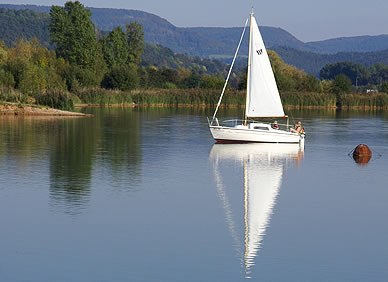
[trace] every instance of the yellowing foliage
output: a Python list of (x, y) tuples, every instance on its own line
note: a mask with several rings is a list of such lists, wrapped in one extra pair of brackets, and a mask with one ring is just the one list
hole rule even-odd
[(7, 60), (2, 64), (10, 71), (14, 78), (16, 83), (15, 87), (22, 91), (24, 93), (30, 95), (41, 94), (50, 89), (66, 89), (66, 85), (62, 77), (63, 73), (66, 69), (67, 65), (63, 59), (57, 59), (54, 51), (51, 51), (46, 48), (41, 46), (37, 40), (34, 39), (30, 41), (20, 40), (16, 43), (16, 46), (7, 50)]

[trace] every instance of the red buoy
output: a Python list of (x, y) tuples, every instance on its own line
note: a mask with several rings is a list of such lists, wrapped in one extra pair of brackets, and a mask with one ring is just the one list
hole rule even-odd
[(361, 164), (367, 164), (370, 160), (372, 156), (372, 152), (367, 145), (363, 144), (360, 144), (354, 149), (353, 153), (353, 157), (356, 163)]

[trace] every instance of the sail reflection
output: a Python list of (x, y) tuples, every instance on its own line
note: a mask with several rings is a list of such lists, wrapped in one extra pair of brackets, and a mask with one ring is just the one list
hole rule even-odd
[[(262, 246), (265, 233), (270, 221), (282, 181), (284, 169), (290, 161), (298, 164), (303, 157), (303, 148), (297, 144), (214, 144), (210, 153), (210, 158), (213, 162), (216, 182), (219, 196), (223, 203), (226, 215), (226, 220), (243, 267), (245, 272), (246, 278), (249, 278), (252, 266), (254, 265), (259, 250)], [(227, 170), (232, 162), (243, 170), (243, 207), (243, 224), (235, 224), (230, 202), (227, 196), (225, 184), (230, 176), (223, 173), (223, 169)], [(242, 226), (244, 230), (241, 230), (243, 234), (239, 236), (235, 226)], [(221, 175), (225, 175), (224, 180)], [(239, 239), (242, 236), (244, 240)]]

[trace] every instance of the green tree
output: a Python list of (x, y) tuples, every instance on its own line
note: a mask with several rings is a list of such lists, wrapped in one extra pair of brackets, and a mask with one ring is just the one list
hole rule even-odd
[(126, 30), (128, 45), (129, 50), (128, 51), (128, 61), (129, 63), (140, 64), (141, 60), (142, 52), (143, 54), (145, 44), (144, 41), (144, 36), (143, 27), (141, 24), (134, 22), (130, 22), (132, 23), (126, 25)]
[(102, 41), (102, 50), (106, 64), (110, 68), (118, 66), (122, 66), (128, 62), (129, 52), (128, 53), (129, 48), (128, 45), (127, 36), (125, 32), (123, 31), (121, 27), (115, 27)]
[(351, 81), (346, 75), (342, 74), (335, 76), (335, 78), (332, 87), (334, 93), (338, 95), (341, 95), (346, 93), (350, 93), (352, 89), (351, 87), (352, 85)]
[(359, 63), (347, 62), (337, 62), (339, 63), (329, 64), (322, 68), (320, 72), (320, 77), (323, 81), (324, 79), (329, 80), (334, 79), (338, 75), (343, 74), (347, 76), (351, 81), (352, 85), (366, 85), (370, 78), (370, 70), (364, 66)]
[(185, 89), (189, 89), (198, 88), (201, 78), (199, 74), (195, 73), (191, 73), (191, 75), (181, 81), (179, 87)]
[(11, 88), (15, 86), (15, 82), (12, 73), (10, 73), (10, 72), (0, 68), (0, 87), (4, 87)]
[(322, 92), (320, 82), (314, 75), (310, 74), (308, 75), (307, 75), (302, 79), (301, 84), (300, 90), (308, 92), (313, 92), (318, 93)]
[(55, 52), (41, 46), (37, 39), (34, 39), (28, 42), (23, 40), (19, 40), (14, 48), (9, 48), (7, 63), (5, 67), (13, 76), (16, 88), (22, 91), (23, 93), (34, 96), (50, 89), (57, 89), (61, 90), (65, 89), (65, 84), (62, 78), (65, 70), (67, 66), (65, 62), (62, 58), (56, 58)]
[(64, 7), (52, 6), (50, 13), (50, 22), (49, 26), (51, 42), (55, 44), (56, 48), (56, 52), (58, 56), (62, 57), (71, 64), (79, 66), (86, 69), (94, 69), (96, 64), (97, 56), (97, 40), (93, 24), (90, 18), (92, 13), (87, 9), (78, 1), (72, 2), (70, 1), (66, 3)]
[(333, 80), (322, 80), (320, 83), (320, 88), (321, 88), (323, 93), (328, 93), (326, 94), (333, 93)]
[(388, 66), (382, 63), (378, 63), (369, 67), (371, 79), (370, 78), (370, 83), (372, 84), (379, 85), (384, 81), (388, 80)]
[(382, 92), (387, 93), (388, 95), (388, 81), (384, 81), (386, 82), (383, 82), (382, 87)]
[(4, 41), (0, 41), (0, 66), (5, 64), (7, 60), (8, 54), (8, 49)]
[(206, 75), (204, 75), (201, 79), (199, 84), (199, 88), (206, 89), (222, 89), (224, 85), (225, 81), (224, 79), (216, 76)]
[(239, 90), (243, 90), (247, 88), (247, 68), (245, 68), (245, 72), (239, 76), (238, 80), (238, 84), (237, 87)]
[(136, 89), (139, 85), (139, 77), (137, 73), (137, 66), (133, 64), (126, 65), (113, 67), (111, 71), (106, 74), (102, 82), (102, 86), (109, 89), (116, 89), (125, 91), (126, 90), (131, 90)]
[(163, 88), (165, 81), (165, 77), (163, 77), (162, 73), (158, 68), (154, 66), (149, 66), (151, 67), (142, 68), (142, 69), (139, 73), (140, 78), (142, 87), (147, 88)]

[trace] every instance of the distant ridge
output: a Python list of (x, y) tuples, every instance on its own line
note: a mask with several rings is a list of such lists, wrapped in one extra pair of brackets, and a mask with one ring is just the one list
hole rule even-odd
[(342, 52), (334, 54), (319, 54), (311, 52), (298, 50), (288, 47), (276, 47), (272, 49), (279, 54), (283, 60), (289, 64), (296, 66), (298, 68), (302, 69), (306, 72), (319, 76), (319, 72), (326, 64), (340, 62), (350, 62), (359, 63), (363, 65), (368, 66), (378, 63), (383, 63), (388, 65), (388, 49), (379, 51), (369, 52)]
[[(167, 47), (178, 53), (186, 53), (192, 56), (200, 56), (205, 57), (213, 55), (223, 55), (228, 56), (232, 55), (242, 30), (242, 27), (230, 28), (207, 27), (189, 28), (176, 27), (165, 19), (153, 14), (136, 10), (101, 8), (94, 8), (88, 7), (92, 13), (92, 21), (102, 30), (110, 30), (117, 26), (122, 26), (132, 21), (136, 21), (142, 24), (144, 28), (146, 41), (153, 44), (159, 44)], [(306, 43), (301, 41), (285, 30), (280, 28), (262, 26), (261, 29), (264, 40), (268, 48), (281, 46), (286, 47), (290, 47), (297, 50), (325, 54), (332, 54), (340, 52), (365, 52), (380, 51), (388, 48), (388, 35), (346, 37)], [(18, 10), (23, 9), (28, 9), (46, 13), (50, 11), (50, 6), (0, 4), (0, 8), (5, 8)], [(242, 47), (241, 52), (247, 52), (247, 41)]]
[[(135, 10), (100, 8), (89, 8), (92, 13), (92, 20), (100, 30), (108, 31), (117, 26), (123, 26), (132, 21), (140, 22), (144, 26), (145, 39), (148, 43), (161, 45), (169, 48), (176, 53), (203, 57), (228, 58), (233, 55), (238, 41), (242, 31), (242, 27), (223, 28), (217, 27), (199, 27), (183, 28), (177, 27), (166, 20), (156, 15), (141, 11)], [(315, 75), (319, 74), (320, 69), (327, 64), (344, 61), (357, 62), (368, 66), (380, 62), (388, 64), (388, 35), (345, 37), (313, 42), (302, 42), (284, 29), (262, 26), (261, 31), (267, 47), (276, 51), (286, 63), (293, 65)], [(49, 20), (48, 13), (51, 7), (47, 6), (0, 4), (0, 40), (5, 40), (9, 45), (20, 37), (28, 39), (36, 36), (44, 45), (49, 46), (49, 33), (47, 28)], [(240, 55), (247, 54), (247, 35), (240, 49)], [(229, 59), (223, 59), (224, 62), (230, 63)], [(9, 11), (20, 10), (13, 14)]]
[(388, 49), (388, 35), (379, 35), (375, 36), (363, 36), (347, 37), (343, 37), (326, 40), (306, 43), (307, 47), (308, 46), (317, 52), (321, 53), (334, 54), (340, 52), (370, 52), (383, 50)]

